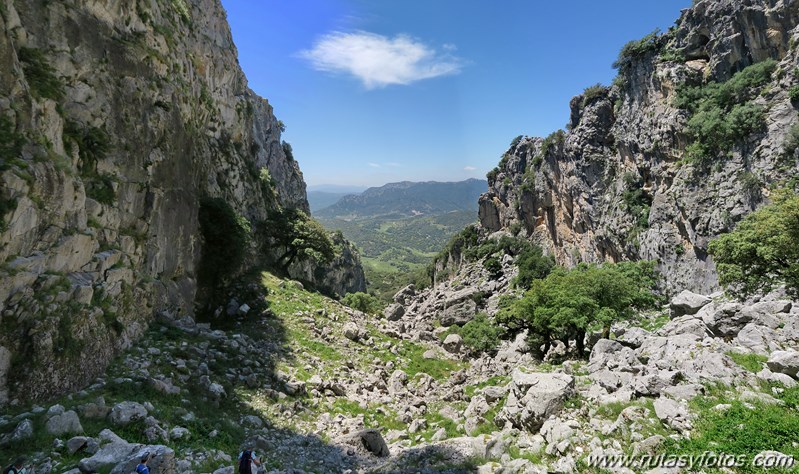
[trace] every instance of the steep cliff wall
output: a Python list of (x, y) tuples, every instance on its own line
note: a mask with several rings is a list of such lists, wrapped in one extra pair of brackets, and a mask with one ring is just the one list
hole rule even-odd
[(225, 15), (219, 0), (74, 0), (58, 1), (0, 0), (0, 232), (0, 405), (15, 397), (39, 399), (79, 387), (99, 374), (113, 355), (131, 345), (155, 314), (191, 314), (197, 287), (196, 273), (203, 243), (197, 219), (201, 197), (222, 198), (235, 213), (253, 223), (261, 222), (275, 206), (308, 209), (304, 181), (297, 163), (283, 153), (279, 125), (268, 102), (251, 91), (240, 68)]
[[(559, 264), (645, 259), (657, 260), (669, 290), (688, 288), (706, 293), (718, 287), (714, 265), (706, 247), (712, 238), (725, 231), (767, 199), (770, 186), (795, 180), (799, 173), (791, 129), (799, 120), (789, 92), (799, 81), (799, 53), (796, 48), (799, 2), (766, 0), (704, 0), (685, 11), (670, 32), (634, 43), (619, 60), (619, 77), (612, 87), (593, 87), (571, 101), (569, 133), (556, 133), (546, 139), (524, 137), (510, 148), (496, 170), (489, 173), (489, 192), (480, 197), (480, 222), (489, 231), (502, 230), (525, 233), (555, 256)], [(685, 108), (696, 107), (698, 100), (675, 106), (679, 90), (728, 80), (746, 67), (770, 59), (778, 61), (765, 84), (753, 89), (748, 108), (764, 111), (747, 133), (735, 135), (734, 143), (698, 159), (686, 150), (696, 137), (688, 126), (691, 115)], [(742, 114), (747, 120), (756, 114)]]

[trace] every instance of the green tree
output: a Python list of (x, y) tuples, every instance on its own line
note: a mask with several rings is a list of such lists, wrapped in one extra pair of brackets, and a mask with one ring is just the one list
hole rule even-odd
[(361, 292), (354, 293), (348, 293), (340, 300), (343, 304), (351, 308), (370, 314), (376, 314), (380, 312), (383, 306), (377, 298), (369, 294)]
[(335, 247), (328, 233), (319, 223), (308, 216), (304, 211), (297, 209), (280, 209), (271, 213), (266, 223), (265, 230), (268, 236), (277, 246), (282, 248), (283, 252), (276, 262), (277, 266), (286, 273), (290, 265), (298, 258), (304, 258), (308, 257), (322, 263), (330, 262), (335, 256)]
[(476, 352), (490, 352), (495, 350), (499, 343), (503, 332), (502, 328), (496, 324), (493, 320), (489, 319), (486, 314), (481, 312), (463, 326), (453, 330), (462, 337), (464, 345)]
[(537, 246), (532, 245), (522, 252), (517, 259), (517, 263), (519, 271), (515, 281), (515, 285), (525, 289), (529, 289), (533, 281), (537, 279), (545, 278), (553, 268), (555, 263), (553, 256), (545, 256), (541, 248)]
[(766, 206), (744, 218), (733, 232), (721, 236), (709, 244), (709, 251), (715, 260), (721, 283), (733, 294), (739, 297), (745, 297), (758, 292), (766, 292), (780, 284), (785, 284), (787, 291), (794, 297), (799, 296), (799, 196), (791, 190), (781, 190), (774, 193), (772, 204)]
[[(606, 338), (613, 322), (631, 317), (634, 308), (649, 305), (653, 300), (643, 297), (651, 291), (653, 280), (633, 279), (635, 273), (630, 263), (624, 266), (609, 264), (598, 266), (584, 264), (570, 270), (556, 268), (546, 278), (533, 280), (529, 289), (522, 298), (514, 302), (498, 314), (498, 320), (514, 330), (527, 329), (531, 345), (535, 347), (544, 346), (543, 353), (548, 351), (552, 342), (560, 340), (567, 344), (571, 340), (575, 341), (578, 355), (583, 356), (585, 335), (589, 330), (602, 329)], [(646, 274), (646, 269), (637, 271)]]

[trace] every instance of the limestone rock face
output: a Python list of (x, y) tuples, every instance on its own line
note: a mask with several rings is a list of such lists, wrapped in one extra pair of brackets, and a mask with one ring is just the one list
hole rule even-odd
[[(197, 290), (197, 271), (203, 244), (198, 217), (201, 197), (220, 198), (255, 228), (278, 206), (309, 210), (303, 177), (298, 164), (281, 141), (282, 123), (276, 119), (268, 102), (248, 89), (220, 0), (189, 0), (178, 2), (79, 2), (75, 3), (5, 2), (0, 21), (0, 131), (12, 140), (0, 170), (0, 262), (0, 309), (6, 329), (0, 335), (0, 406), (16, 398), (43, 399), (81, 387), (101, 373), (116, 353), (130, 347), (156, 314), (180, 317), (192, 314)], [(344, 243), (345, 251), (329, 272), (312, 263), (304, 269), (318, 286), (337, 293), (363, 288), (364, 277), (357, 255)], [(260, 236), (255, 235), (248, 262), (255, 263)], [(6, 350), (15, 356), (13, 367), (7, 364)]]
[[(788, 47), (799, 20), (799, 11), (793, 3), (764, 0), (717, 0), (697, 2), (683, 13), (674, 30), (662, 36), (655, 50), (631, 59), (615, 84), (595, 94), (576, 96), (571, 103), (570, 130), (545, 139), (525, 137), (507, 151), (496, 169), (489, 173), (489, 191), (479, 198), (480, 225), (491, 232), (516, 228), (555, 257), (558, 263), (569, 267), (579, 263), (645, 259), (657, 261), (670, 294), (685, 288), (705, 295), (719, 289), (714, 263), (708, 253), (708, 241), (729, 230), (744, 216), (768, 200), (767, 184), (799, 176), (796, 156), (787, 156), (788, 166), (781, 165), (787, 133), (799, 120), (786, 90), (796, 83), (797, 53)], [(743, 68), (768, 58), (778, 61), (777, 70), (754, 103), (763, 107), (765, 115), (763, 130), (746, 137), (708, 168), (684, 164), (685, 150), (691, 140), (686, 131), (687, 114), (673, 105), (677, 88), (683, 84), (695, 85), (707, 81), (724, 81)], [(664, 51), (684, 56), (682, 61), (669, 60)], [(638, 207), (629, 204), (636, 199)]]

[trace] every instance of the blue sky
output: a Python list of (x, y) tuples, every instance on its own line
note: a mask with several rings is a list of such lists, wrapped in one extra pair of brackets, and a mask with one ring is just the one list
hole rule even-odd
[(610, 66), (624, 42), (641, 37), (658, 27), (665, 31), (692, 0), (575, 0), (571, 1), (387, 0), (222, 0), (250, 87), (269, 100), (287, 128), (283, 138), (290, 142), (308, 184), (378, 185), (401, 180), (451, 181), (486, 176), (515, 135), (545, 136), (566, 125), (569, 99), (597, 81), (609, 85), (616, 73)]

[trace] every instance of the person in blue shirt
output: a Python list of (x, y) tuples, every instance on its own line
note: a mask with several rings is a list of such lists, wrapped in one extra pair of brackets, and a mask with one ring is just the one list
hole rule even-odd
[(147, 453), (140, 459), (140, 463), (137, 465), (136, 469), (136, 473), (139, 474), (148, 474), (150, 473), (149, 468), (146, 463), (149, 461), (149, 453)]

